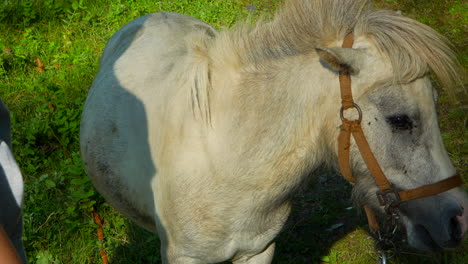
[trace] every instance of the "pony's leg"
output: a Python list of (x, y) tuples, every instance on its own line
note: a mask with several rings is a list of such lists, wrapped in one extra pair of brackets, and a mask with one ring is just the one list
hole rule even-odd
[(271, 243), (264, 251), (252, 257), (247, 259), (243, 258), (235, 261), (233, 261), (233, 264), (271, 264), (274, 255), (275, 247), (275, 243)]

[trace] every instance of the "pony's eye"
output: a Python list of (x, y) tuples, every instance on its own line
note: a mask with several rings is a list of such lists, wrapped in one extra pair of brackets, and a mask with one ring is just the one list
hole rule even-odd
[(387, 122), (391, 125), (393, 129), (400, 130), (409, 130), (413, 128), (413, 124), (410, 118), (406, 115), (394, 115), (396, 116), (387, 117)]

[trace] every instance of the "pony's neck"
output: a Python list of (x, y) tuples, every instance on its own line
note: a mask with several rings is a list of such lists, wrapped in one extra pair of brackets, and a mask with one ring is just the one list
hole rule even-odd
[[(213, 74), (214, 82), (213, 94), (215, 98), (213, 107), (214, 129), (223, 129), (227, 138), (232, 142), (232, 151), (240, 154), (236, 157), (243, 164), (253, 164), (252, 169), (260, 168), (267, 173), (277, 173), (288, 182), (292, 180), (288, 176), (295, 177), (306, 174), (333, 156), (332, 139), (338, 126), (339, 101), (340, 103), (338, 76), (321, 65), (315, 53), (311, 53), (262, 62), (262, 65), (249, 65), (234, 69), (221, 86), (217, 86), (216, 82), (222, 79), (217, 74)], [(219, 68), (220, 73), (227, 68)]]

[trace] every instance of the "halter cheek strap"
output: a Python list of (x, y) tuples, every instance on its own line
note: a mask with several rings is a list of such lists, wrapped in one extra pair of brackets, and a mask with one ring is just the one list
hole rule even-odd
[[(340, 72), (339, 76), (342, 104), (340, 112), (342, 123), (338, 140), (338, 161), (341, 173), (352, 185), (356, 182), (352, 175), (350, 165), (350, 139), (352, 134), (364, 161), (379, 188), (377, 195), (380, 205), (384, 207), (387, 214), (393, 216), (397, 213), (395, 209), (403, 202), (413, 200), (438, 194), (449, 190), (463, 184), (461, 177), (457, 174), (444, 180), (417, 188), (408, 190), (396, 190), (385, 175), (372, 152), (361, 127), (361, 123), (363, 114), (359, 106), (353, 100), (350, 74), (346, 72)], [(365, 210), (371, 230), (375, 231), (379, 230), (379, 225), (373, 212), (368, 206), (364, 206)], [(344, 111), (351, 108), (358, 110), (359, 116), (357, 120), (349, 120), (344, 117)], [(353, 33), (349, 33), (345, 38), (342, 45), (343, 48), (352, 48), (354, 40)]]

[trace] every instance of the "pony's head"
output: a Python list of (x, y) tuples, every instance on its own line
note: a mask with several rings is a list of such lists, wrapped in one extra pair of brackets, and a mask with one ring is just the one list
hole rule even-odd
[[(327, 48), (317, 48), (317, 52), (324, 66), (334, 71), (349, 72), (352, 77), (352, 89), (356, 103), (361, 107), (363, 113), (361, 125), (370, 147), (387, 178), (397, 190), (408, 190), (431, 184), (448, 178), (457, 173), (445, 150), (438, 125), (436, 112), (437, 94), (428, 76), (430, 70), (437, 76), (442, 86), (451, 87), (459, 83), (456, 60), (444, 38), (431, 29), (415, 21), (388, 11), (377, 11), (369, 14), (354, 26), (356, 38), (352, 49), (341, 48), (336, 43)], [(405, 202), (397, 207), (401, 225), (405, 227), (409, 244), (419, 249), (432, 250), (455, 247), (460, 244), (468, 226), (468, 197), (461, 186), (432, 196)], [(374, 179), (369, 172), (357, 147), (351, 144), (351, 164), (356, 183), (353, 194), (359, 204), (368, 206), (385, 218), (384, 210), (379, 204), (376, 193), (379, 189)], [(344, 113), (352, 118), (352, 109)]]

